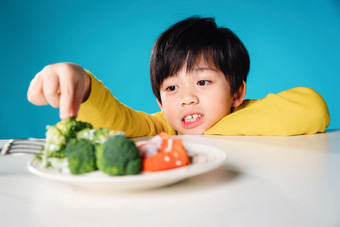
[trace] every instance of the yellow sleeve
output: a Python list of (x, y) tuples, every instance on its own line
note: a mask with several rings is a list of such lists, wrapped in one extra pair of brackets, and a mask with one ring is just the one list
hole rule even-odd
[(83, 103), (81, 105), (79, 110), (77, 119), (91, 123), (96, 129), (102, 127), (109, 128), (116, 131), (124, 131), (127, 137), (151, 136), (156, 135), (161, 132), (164, 131), (170, 134), (174, 134), (175, 132), (167, 123), (164, 117), (161, 113), (151, 115), (140, 111), (136, 111), (129, 107), (119, 102), (106, 87), (89, 72), (87, 72), (91, 79), (91, 92), (89, 98)]
[(308, 134), (312, 134), (325, 131), (330, 122), (330, 118), (327, 105), (323, 98), (311, 88), (299, 87), (281, 92), (277, 94), (268, 94), (265, 98), (257, 100), (246, 100), (242, 105), (205, 132), (205, 134), (230, 135), (254, 135), (277, 136), (284, 136)]

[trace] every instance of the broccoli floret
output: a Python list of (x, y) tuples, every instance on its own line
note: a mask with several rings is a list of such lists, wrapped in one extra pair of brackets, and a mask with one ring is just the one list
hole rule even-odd
[(105, 173), (111, 176), (118, 175), (130, 175), (140, 173), (142, 166), (142, 161), (138, 154), (138, 150), (134, 142), (125, 137), (123, 133), (116, 133), (112, 130), (105, 128), (94, 130), (90, 123), (78, 121), (73, 117), (60, 121), (54, 126), (47, 126), (46, 142), (42, 157), (44, 166), (50, 165), (52, 168), (64, 171), (67, 167), (72, 174), (81, 174), (91, 172), (98, 168)]
[(56, 126), (65, 137), (69, 139), (72, 138), (76, 138), (76, 133), (86, 128), (92, 129), (93, 127), (90, 123), (86, 122), (78, 121), (74, 118), (76, 117), (70, 117), (70, 118), (63, 120), (57, 123)]
[(96, 161), (98, 169), (111, 176), (126, 175), (130, 175), (137, 174), (141, 171), (142, 165), (142, 161), (139, 156), (137, 148), (134, 142), (130, 140), (123, 135), (116, 135), (109, 138), (103, 143), (96, 146)]
[(46, 143), (52, 144), (59, 147), (60, 148), (65, 145), (67, 140), (66, 138), (56, 126), (47, 126), (46, 137)]
[(62, 158), (64, 157), (64, 153), (63, 151), (67, 141), (67, 139), (60, 131), (56, 126), (47, 126), (46, 136), (46, 140), (42, 154), (42, 162), (43, 166), (48, 166), (49, 164), (48, 162), (48, 158), (53, 157)]
[(68, 169), (69, 167), (71, 173), (74, 174), (81, 174), (90, 172), (96, 170), (95, 151), (94, 147), (91, 141), (87, 139), (70, 139), (67, 144), (65, 148), (65, 156), (67, 157), (68, 163)]
[(114, 135), (115, 135), (115, 131), (111, 130), (107, 128), (100, 128), (96, 130), (93, 135), (93, 142), (95, 143), (99, 143), (97, 144), (103, 143), (110, 137)]
[(82, 139), (87, 139), (92, 141), (94, 137), (94, 134), (95, 130), (94, 129), (86, 128), (84, 129), (83, 129), (80, 131), (76, 133), (76, 138), (79, 139), (84, 138)]
[(64, 171), (68, 171), (68, 163), (67, 158), (57, 158), (51, 157), (53, 158), (48, 158), (49, 163), (52, 168), (56, 170), (64, 172)]
[(43, 166), (49, 166), (50, 164), (49, 158), (63, 158), (65, 157), (64, 153), (64, 149), (69, 139), (76, 137), (76, 133), (82, 130), (87, 129), (91, 129), (93, 128), (91, 124), (86, 122), (76, 121), (75, 117), (70, 117), (69, 119), (63, 120), (52, 126), (47, 126), (46, 138), (46, 142), (42, 154), (42, 162)]

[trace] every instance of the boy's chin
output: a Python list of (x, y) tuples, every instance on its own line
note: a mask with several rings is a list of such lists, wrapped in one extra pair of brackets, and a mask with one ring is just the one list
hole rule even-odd
[(180, 133), (178, 134), (185, 135), (203, 135), (205, 130), (201, 129), (197, 129), (193, 128), (194, 129), (188, 129), (180, 130), (176, 130)]

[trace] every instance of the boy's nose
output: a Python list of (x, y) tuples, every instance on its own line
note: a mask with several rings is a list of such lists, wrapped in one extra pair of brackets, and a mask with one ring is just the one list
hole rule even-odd
[(196, 104), (200, 103), (199, 102), (199, 98), (192, 92), (188, 89), (185, 89), (187, 90), (182, 92), (181, 101), (182, 106)]

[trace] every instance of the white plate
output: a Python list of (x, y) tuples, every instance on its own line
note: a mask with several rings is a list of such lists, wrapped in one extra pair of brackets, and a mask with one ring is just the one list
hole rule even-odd
[(93, 188), (97, 189), (101, 188), (105, 188), (117, 190), (133, 190), (154, 188), (169, 185), (187, 178), (208, 172), (221, 166), (226, 161), (226, 153), (221, 150), (211, 146), (201, 145), (183, 142), (188, 154), (188, 155), (192, 157), (192, 163), (187, 166), (175, 169), (157, 172), (153, 173), (149, 172), (143, 172), (137, 175), (121, 176), (109, 176), (100, 171), (96, 171), (81, 175), (74, 175), (57, 171), (51, 168), (43, 168), (39, 159), (34, 159), (28, 163), (28, 167), (29, 171), (38, 176), (52, 180), (68, 183), (79, 186), (83, 186), (89, 188)]

